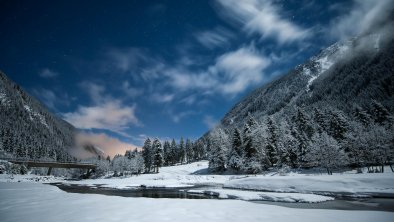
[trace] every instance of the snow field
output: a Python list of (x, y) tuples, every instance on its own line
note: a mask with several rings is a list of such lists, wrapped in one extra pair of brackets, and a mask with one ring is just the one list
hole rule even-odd
[(2, 222), (39, 221), (45, 222), (62, 221), (84, 222), (99, 221), (136, 221), (140, 222), (151, 221), (191, 222), (198, 221), (246, 221), (250, 222), (259, 221), (271, 221), (280, 222), (284, 221), (321, 222), (343, 221), (352, 222), (376, 221), (383, 222), (391, 222), (394, 217), (394, 213), (373, 211), (357, 211), (292, 209), (278, 206), (258, 204), (236, 200), (207, 200), (173, 199), (130, 198), (90, 194), (82, 194), (66, 193), (53, 186), (36, 183), (8, 183), (0, 182), (0, 213)]

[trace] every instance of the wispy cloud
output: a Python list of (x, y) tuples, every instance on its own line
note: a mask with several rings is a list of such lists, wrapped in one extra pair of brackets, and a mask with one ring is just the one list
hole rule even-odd
[(204, 71), (196, 73), (191, 72), (184, 68), (180, 67), (166, 70), (165, 74), (170, 79), (169, 84), (170, 84), (177, 89), (182, 90), (198, 89), (203, 91), (210, 90), (223, 94), (233, 96), (243, 91), (250, 86), (261, 83), (264, 75), (263, 71), (270, 63), (270, 59), (260, 54), (253, 45), (252, 46), (242, 47), (235, 51), (224, 54), (217, 58), (215, 64), (209, 67)]
[(80, 83), (79, 82), (79, 87), (86, 92), (87, 92), (91, 100), (96, 104), (102, 103), (103, 102), (107, 100), (110, 100), (109, 96), (108, 96), (104, 94), (105, 90), (105, 87), (102, 85), (96, 83), (85, 81)]
[(195, 94), (191, 94), (193, 95), (189, 95), (180, 100), (180, 102), (188, 105), (191, 105), (195, 103), (197, 99), (197, 95)]
[(310, 31), (301, 27), (282, 16), (282, 12), (280, 7), (274, 4), (273, 0), (245, 0), (241, 1), (237, 0), (217, 0), (218, 11), (227, 21), (242, 25), (244, 30), (250, 33), (256, 33), (260, 34), (262, 38), (274, 38), (280, 43), (284, 43), (298, 41), (302, 40), (310, 36)]
[(223, 94), (228, 94), (232, 95), (237, 94), (243, 91), (250, 86), (261, 82), (263, 78), (263, 71), (270, 63), (270, 59), (263, 56), (259, 54), (253, 46), (240, 48), (236, 51), (225, 54), (219, 57), (215, 66), (216, 70), (220, 72), (225, 73), (225, 84), (221, 84), (219, 88)]
[(222, 27), (219, 27), (213, 30), (204, 31), (196, 33), (195, 36), (198, 42), (204, 46), (210, 49), (215, 49), (213, 48), (227, 46), (229, 45), (229, 40), (235, 36), (229, 31), (229, 30)]
[(43, 68), (45, 69), (40, 70), (38, 74), (39, 74), (40, 77), (45, 78), (54, 78), (58, 76), (60, 74), (48, 68)]
[(160, 93), (155, 93), (153, 94), (152, 94), (151, 98), (154, 102), (163, 103), (167, 103), (173, 101), (174, 97), (175, 99), (175, 94), (170, 93), (158, 94)]
[(210, 129), (214, 128), (217, 124), (218, 123), (217, 120), (215, 120), (212, 116), (208, 115), (206, 115), (205, 117), (204, 115), (203, 122), (209, 129)]
[(63, 105), (67, 106), (71, 104), (69, 103), (75, 98), (70, 98), (68, 94), (67, 93), (63, 93), (62, 96), (57, 95), (54, 91), (47, 89), (40, 88), (36, 89), (33, 89), (32, 92), (36, 97), (40, 99), (47, 107), (55, 111), (57, 111), (59, 105)]
[(122, 100), (113, 98), (112, 96), (105, 94), (105, 87), (95, 83), (85, 82), (81, 84), (90, 96), (94, 104), (90, 106), (79, 106), (76, 111), (63, 114), (64, 119), (80, 129), (94, 129), (92, 128), (109, 130), (124, 135), (124, 130), (131, 126), (139, 126), (141, 124), (135, 114), (136, 106), (135, 104), (131, 106), (124, 104)]
[(394, 7), (394, 2), (391, 0), (353, 0), (353, 6), (350, 11), (346, 11), (343, 15), (332, 21), (328, 31), (331, 36), (336, 39), (343, 40), (356, 35), (365, 33), (371, 31), (377, 27), (380, 23), (386, 20), (388, 16), (392, 15)]
[(196, 113), (196, 112), (191, 110), (180, 112), (175, 113), (171, 110), (169, 110), (169, 114), (173, 122), (178, 123), (184, 118), (188, 116), (195, 115)]
[(133, 87), (130, 86), (129, 81), (124, 81), (122, 85), (122, 90), (128, 97), (132, 98), (142, 95), (144, 90), (139, 88)]
[(94, 106), (81, 106), (74, 112), (64, 114), (65, 120), (71, 123), (78, 128), (85, 129), (90, 129), (94, 128), (99, 129), (105, 129), (110, 130), (114, 132), (123, 130), (131, 125), (138, 125), (139, 122), (135, 115), (135, 110), (136, 106), (124, 106), (118, 99), (113, 101), (108, 101), (105, 103)]
[(102, 69), (106, 72), (114, 72), (129, 74), (134, 80), (141, 81), (148, 81), (156, 79), (160, 76), (160, 71), (163, 66), (162, 62), (157, 58), (146, 50), (142, 48), (129, 47), (127, 48), (111, 48), (107, 50), (106, 49), (105, 58), (102, 65)]

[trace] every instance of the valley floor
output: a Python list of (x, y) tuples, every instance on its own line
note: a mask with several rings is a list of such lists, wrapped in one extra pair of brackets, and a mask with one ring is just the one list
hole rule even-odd
[[(96, 179), (77, 181), (66, 181), (60, 178), (46, 177), (38, 177), (33, 175), (21, 176), (0, 175), (0, 209), (1, 221), (132, 221), (277, 221), (371, 221), (393, 221), (394, 213), (378, 211), (354, 211), (311, 209), (297, 209), (278, 206), (254, 203), (241, 200), (265, 200), (289, 202), (317, 202), (330, 200), (333, 198), (322, 194), (342, 193), (355, 196), (375, 194), (392, 197), (394, 193), (394, 173), (389, 172), (382, 174), (357, 174), (350, 172), (330, 176), (324, 175), (291, 173), (285, 176), (274, 174), (252, 176), (242, 175), (214, 175), (206, 174), (207, 162), (202, 161), (193, 164), (162, 168), (160, 174), (148, 174), (126, 178)], [(213, 185), (207, 190), (196, 190), (190, 188), (189, 192), (213, 192), (226, 200), (192, 199), (170, 199), (136, 198), (90, 194), (67, 193), (54, 186), (41, 183), (56, 182), (93, 186), (101, 184), (106, 187), (122, 189), (128, 189), (142, 185), (150, 187), (184, 187), (198, 185)], [(236, 197), (237, 200), (225, 199), (229, 196)], [(227, 189), (229, 188), (254, 189), (250, 190)]]
[(383, 222), (393, 221), (394, 213), (373, 211), (356, 211), (291, 209), (278, 206), (266, 205), (237, 200), (207, 200), (171, 199), (132, 198), (91, 194), (76, 194), (63, 192), (54, 186), (36, 183), (8, 183), (0, 182), (0, 209), (1, 221), (5, 222), (18, 221), (46, 221), (50, 222), (57, 221), (157, 221), (251, 221), (301, 221), (305, 222), (312, 221), (322, 222), (327, 221), (378, 221)]

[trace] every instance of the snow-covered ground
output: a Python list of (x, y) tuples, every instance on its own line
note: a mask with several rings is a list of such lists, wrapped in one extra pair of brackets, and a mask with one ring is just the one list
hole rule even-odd
[[(217, 175), (207, 174), (207, 161), (202, 161), (192, 164), (161, 168), (159, 174), (147, 174), (125, 178), (93, 179), (78, 181), (69, 181), (51, 176), (19, 175), (0, 175), (0, 213), (2, 222), (13, 221), (156, 221), (274, 221), (347, 221), (393, 221), (394, 213), (375, 211), (351, 211), (312, 209), (296, 209), (270, 205), (252, 203), (243, 200), (263, 200), (289, 202), (318, 202), (332, 200), (332, 197), (313, 194), (315, 192), (329, 193), (338, 192), (350, 193), (356, 195), (370, 193), (377, 193), (394, 194), (394, 173), (389, 172), (382, 174), (357, 174), (353, 172), (332, 175), (291, 173), (285, 176), (273, 173), (262, 175)], [(191, 199), (168, 199), (138, 198), (111, 196), (96, 194), (87, 194), (67, 193), (54, 186), (44, 184), (43, 183), (58, 182), (91, 186), (99, 184), (105, 187), (124, 189), (143, 185), (149, 187), (183, 187), (192, 193), (203, 193), (217, 196), (227, 200)], [(187, 188), (196, 185), (213, 185), (209, 187), (203, 187), (199, 189)], [(239, 190), (240, 188), (253, 190)]]
[(228, 189), (221, 189), (215, 188), (217, 189), (213, 189), (193, 190), (193, 189), (186, 191), (189, 193), (195, 193), (216, 196), (222, 199), (228, 199), (251, 200), (259, 200), (279, 202), (288, 202), (293, 203), (297, 202), (302, 203), (315, 203), (333, 200), (335, 198), (326, 196), (312, 194), (294, 193), (287, 193), (265, 192), (260, 192), (240, 190)]
[(122, 178), (100, 179), (92, 179), (80, 181), (71, 181), (67, 183), (76, 184), (88, 185), (101, 184), (106, 184), (102, 186), (104, 187), (124, 189), (130, 187), (138, 187), (142, 186), (151, 187), (188, 187), (196, 185), (210, 185), (223, 184), (232, 178), (239, 178), (244, 176), (213, 175), (206, 174), (208, 165), (208, 161), (202, 161), (185, 165), (181, 165), (169, 167), (164, 167), (160, 168), (160, 173), (156, 174), (144, 174), (137, 176)]
[(246, 189), (250, 190), (295, 193), (326, 193), (330, 194), (335, 193), (342, 193), (358, 195), (372, 194), (376, 193), (394, 196), (394, 173), (387, 169), (385, 173), (368, 173), (358, 174), (354, 172), (347, 172), (340, 174), (329, 175), (323, 174), (311, 174), (291, 173), (285, 176), (281, 176), (278, 174), (254, 175), (217, 175), (207, 174), (208, 161), (201, 161), (192, 164), (161, 168), (159, 174), (146, 174), (124, 178), (98, 179), (92, 179), (80, 181), (71, 181), (66, 183), (86, 185), (102, 184), (105, 187), (124, 189), (130, 187), (137, 187), (141, 186), (152, 187), (190, 187), (196, 185), (222, 185), (226, 188)]
[[(315, 202), (330, 200), (330, 198), (311, 194), (331, 194), (335, 193), (351, 195), (362, 195), (377, 194), (390, 196), (394, 196), (394, 173), (387, 169), (384, 173), (368, 173), (358, 174), (354, 172), (337, 173), (333, 175), (319, 174), (312, 174), (290, 173), (284, 176), (278, 174), (254, 175), (218, 175), (208, 174), (207, 168), (208, 166), (208, 161), (202, 161), (189, 164), (161, 168), (159, 174), (144, 174), (137, 176), (123, 178), (97, 179), (92, 179), (77, 181), (65, 181), (61, 178), (47, 177), (39, 177), (32, 175), (28, 175), (24, 176), (18, 175), (11, 179), (9, 175), (0, 175), (0, 181), (31, 181), (40, 180), (37, 182), (61, 182), (65, 183), (92, 186), (99, 184), (103, 187), (122, 189), (144, 186), (149, 187), (192, 187), (196, 185), (209, 185), (227, 188), (214, 191), (221, 197), (232, 196), (238, 199), (242, 199), (247, 200), (256, 198), (262, 200), (290, 201)], [(228, 189), (244, 189), (243, 191)], [(212, 191), (211, 188), (202, 191)], [(271, 192), (279, 192), (283, 194), (276, 194)]]
[(287, 176), (260, 176), (252, 177), (236, 180), (232, 180), (225, 183), (224, 187), (229, 188), (246, 189), (266, 191), (281, 192), (313, 193), (344, 193), (357, 195), (358, 194), (377, 194), (394, 196), (394, 173), (390, 173), (356, 174), (345, 174), (323, 175), (311, 175), (295, 174)]
[(286, 221), (300, 221), (304, 222), (313, 221), (325, 222), (340, 221), (355, 221), (360, 222), (367, 221), (392, 222), (394, 217), (394, 213), (375, 211), (349, 211), (333, 210), (299, 209), (286, 208), (278, 206), (258, 204), (237, 200), (212, 200), (170, 199), (132, 198), (91, 194), (77, 194), (64, 192), (54, 186), (37, 183), (22, 182), (18, 183), (12, 183), (0, 182), (0, 221), (5, 222), (36, 221), (46, 222), (61, 221), (85, 222), (94, 221), (167, 221), (175, 222), (180, 221), (250, 221), (273, 221), (277, 222)]

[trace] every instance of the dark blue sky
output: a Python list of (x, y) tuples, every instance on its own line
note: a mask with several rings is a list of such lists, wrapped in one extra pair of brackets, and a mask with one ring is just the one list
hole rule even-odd
[(299, 0), (287, 1), (225, 0), (111, 1), (10, 1), (0, 2), (0, 69), (34, 96), (41, 100), (50, 110), (79, 128), (96, 133), (100, 132), (132, 144), (141, 145), (146, 136), (164, 138), (188, 137), (195, 139), (202, 135), (238, 101), (254, 89), (284, 74), (290, 69), (333, 42), (355, 34), (363, 29), (363, 24), (350, 27), (345, 24), (354, 21), (362, 23), (363, 15), (376, 5), (372, 0), (337, 1)]

